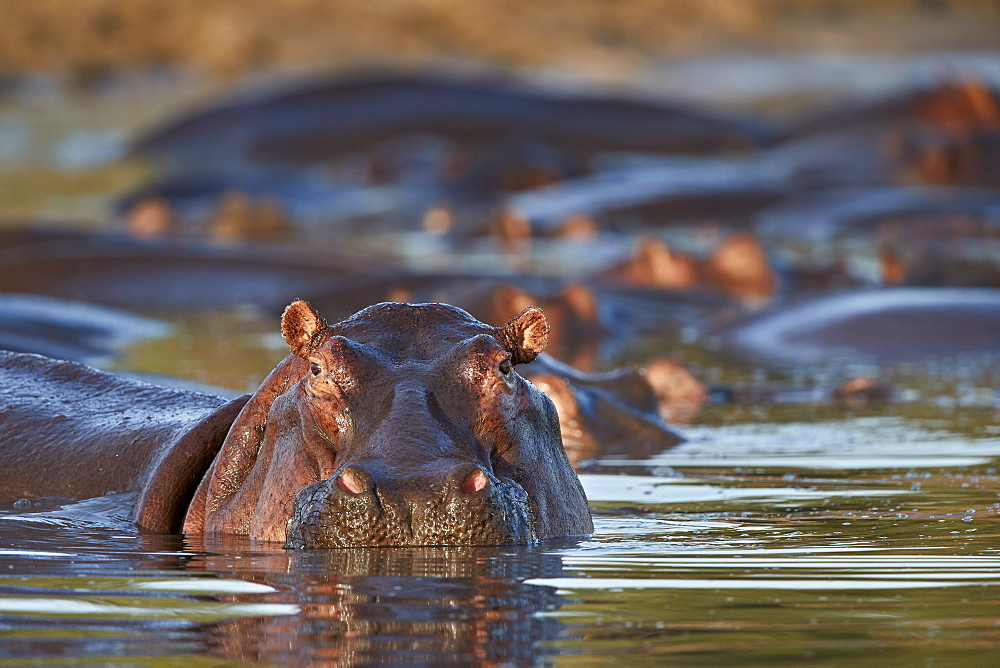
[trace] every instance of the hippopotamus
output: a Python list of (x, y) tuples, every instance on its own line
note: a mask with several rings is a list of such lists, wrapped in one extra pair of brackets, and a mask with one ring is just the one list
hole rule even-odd
[(500, 328), (486, 325), (456, 307), (440, 304), (379, 303), (330, 326), (309, 303), (299, 300), (285, 308), (280, 329), (291, 350), (253, 394), (228, 401), (216, 396), (155, 386), (99, 372), (84, 366), (28, 354), (0, 352), (0, 395), (4, 408), (0, 416), (0, 498), (55, 496), (83, 499), (114, 493), (133, 496), (132, 516), (139, 528), (161, 532), (244, 536), (257, 541), (282, 541), (291, 548), (403, 545), (526, 544), (551, 537), (589, 535), (593, 527), (586, 496), (563, 448), (554, 403), (514, 370), (534, 359), (546, 345), (549, 327), (541, 309), (527, 308)]
[[(185, 240), (144, 242), (115, 234), (73, 235), (39, 229), (32, 234), (0, 235), (0, 292), (41, 295), (142, 312), (194, 312), (249, 305), (279, 314), (288, 303), (288, 293), (312, 297), (334, 294), (339, 298), (338, 316), (345, 317), (370, 304), (381, 301), (400, 273), (361, 252), (347, 253), (331, 248), (248, 244), (228, 246)], [(408, 275), (404, 278), (412, 283), (418, 280)]]
[(743, 350), (763, 358), (796, 363), (841, 361), (887, 363), (927, 360), (943, 356), (995, 357), (1000, 350), (1000, 289), (980, 288), (888, 288), (882, 289), (848, 291), (787, 304), (762, 313), (724, 332), (724, 337)]
[(594, 157), (605, 152), (703, 153), (724, 150), (748, 151), (767, 141), (773, 133), (761, 123), (680, 108), (659, 101), (602, 94), (556, 94), (492, 78), (403, 73), (331, 79), (315, 77), (242, 91), (213, 105), (162, 123), (132, 142), (131, 153), (161, 163), (164, 175), (125, 198), (118, 207), (136, 233), (172, 229), (261, 238), (291, 229), (274, 230), (273, 216), (257, 213), (253, 204), (240, 221), (221, 215), (226, 194), (236, 190), (248, 201), (268, 196), (305, 233), (315, 233), (320, 226), (367, 225), (373, 217), (410, 229), (416, 222), (412, 213), (445, 202), (491, 211), (498, 194), (545, 186), (595, 171)]
[(861, 186), (857, 187), (831, 188), (802, 194), (765, 210), (758, 216), (755, 228), (758, 234), (772, 241), (827, 243), (850, 237), (884, 238), (893, 239), (912, 236), (940, 241), (956, 236), (986, 236), (994, 234), (997, 224), (996, 195), (987, 190), (965, 190), (919, 186), (897, 187)]
[(599, 229), (622, 231), (649, 228), (654, 229), (710, 221), (734, 228), (746, 228), (758, 211), (775, 204), (794, 192), (789, 168), (761, 159), (735, 160), (715, 156), (705, 158), (677, 160), (665, 159), (636, 164), (612, 165), (596, 173), (533, 189), (510, 194), (504, 199), (507, 208), (518, 213), (527, 223), (534, 236), (564, 235), (566, 223), (584, 215), (596, 221)]
[(641, 457), (662, 452), (685, 440), (669, 427), (666, 420), (686, 421), (693, 417), (705, 402), (707, 395), (702, 385), (680, 364), (665, 358), (654, 360), (643, 367), (599, 373), (582, 372), (545, 355), (541, 355), (521, 372), (556, 404), (565, 449), (571, 461), (577, 466), (600, 454), (627, 454), (632, 457)]
[(766, 300), (775, 292), (776, 280), (767, 253), (758, 240), (750, 234), (738, 233), (721, 242), (708, 259), (698, 259), (676, 252), (660, 239), (648, 236), (640, 238), (634, 256), (604, 271), (605, 278), (635, 285), (667, 290), (691, 290), (697, 288), (709, 288), (752, 303)]
[[(238, 161), (295, 166), (329, 162), (337, 156), (372, 150), (384, 169), (393, 167), (394, 154), (409, 154), (408, 160), (442, 157), (452, 172), (485, 146), (493, 149), (487, 162), (522, 157), (533, 163), (548, 153), (546, 145), (581, 156), (601, 151), (692, 152), (752, 148), (771, 138), (773, 132), (761, 123), (700, 113), (654, 101), (595, 94), (553, 95), (492, 77), (478, 80), (436, 73), (419, 75), (401, 73), (335, 79), (305, 78), (280, 87), (270, 86), (241, 92), (210, 107), (167, 122), (134, 141), (132, 153), (194, 164)], [(543, 165), (560, 163), (558, 156), (542, 160)]]
[(973, 79), (956, 79), (853, 106), (838, 105), (834, 110), (800, 122), (785, 134), (785, 139), (774, 157), (792, 164), (798, 177), (813, 183), (917, 183), (993, 189), (999, 185), (997, 165), (1000, 158), (1000, 94), (984, 82)]

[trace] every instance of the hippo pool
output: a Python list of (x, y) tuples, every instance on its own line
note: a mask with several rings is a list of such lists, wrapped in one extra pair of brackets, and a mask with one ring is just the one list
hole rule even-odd
[[(663, 664), (994, 665), (1000, 641), (1000, 294), (995, 171), (983, 167), (914, 188), (916, 168), (866, 153), (878, 123), (896, 123), (923, 99), (895, 94), (882, 105), (866, 102), (851, 116), (819, 117), (790, 130), (685, 113), (682, 126), (726, 141), (679, 148), (665, 139), (665, 155), (622, 155), (605, 145), (583, 147), (594, 174), (568, 168), (543, 186), (461, 200), (445, 214), (438, 204), (469, 183), (396, 181), (317, 192), (295, 164), (253, 171), (253, 191), (282, 192), (291, 229), (283, 237), (204, 243), (214, 223), (196, 220), (248, 174), (218, 165), (215, 182), (184, 190), (194, 169), (122, 195), (113, 234), (48, 229), (5, 234), (0, 251), (0, 346), (80, 361), (129, 377), (234, 397), (253, 390), (289, 351), (277, 329), (282, 306), (302, 296), (339, 318), (376, 301), (452, 301), (487, 321), (500, 279), (544, 307), (554, 328), (548, 350), (581, 370), (566, 377), (582, 415), (605, 389), (581, 390), (584, 374), (640, 365), (630, 379), (652, 376), (650, 359), (678, 359), (707, 389), (704, 401), (671, 424), (663, 441), (630, 441), (629, 421), (612, 422), (574, 462), (593, 513), (594, 535), (527, 545), (370, 547), (299, 550), (232, 537), (148, 533), (133, 526), (122, 493), (81, 500), (53, 497), (0, 500), (0, 665), (52, 664), (205, 665)], [(765, 286), (737, 284), (711, 249), (730, 234), (755, 235), (770, 261)], [(499, 202), (519, 202), (531, 229), (519, 238), (495, 238), (496, 225), (483, 222)], [(446, 137), (433, 145), (394, 143), (393, 152), (431, 161), (458, 139)], [(632, 389), (620, 392), (624, 412), (668, 429)], [(198, 114), (178, 126), (193, 131), (171, 156), (198, 161)], [(145, 222), (165, 211), (180, 229), (166, 239), (147, 239)], [(997, 113), (959, 138), (995, 146)], [(822, 218), (808, 243), (773, 222), (801, 220)], [(528, 142), (500, 172), (523, 174), (539, 147)], [(575, 139), (563, 134), (541, 166), (563, 165)], [(844, 381), (871, 377), (880, 392), (844, 398)], [(641, 234), (670, 246), (667, 252), (632, 255)], [(559, 226), (584, 209), (590, 226), (580, 236)], [(656, 283), (681, 266), (696, 286)], [(899, 261), (879, 276), (879, 249), (890, 247)], [(912, 236), (896, 234), (892, 226), (919, 213)], [(169, 127), (139, 147), (170, 145)], [(248, 163), (267, 151), (232, 145)], [(450, 101), (484, 92), (447, 90)], [(318, 97), (325, 106), (336, 103), (336, 88)], [(430, 205), (435, 216), (400, 214)], [(469, 180), (500, 178), (486, 167)], [(842, 172), (856, 157), (861, 176)], [(645, 277), (643, 266), (672, 262)], [(221, 103), (208, 120), (232, 111)]]
[[(560, 663), (618, 657), (639, 663), (675, 659), (685, 663), (869, 660), (977, 665), (996, 643), (1000, 555), (996, 554), (1000, 446), (995, 395), (984, 389), (988, 378), (972, 378), (959, 390), (926, 376), (909, 400), (856, 410), (828, 403), (801, 380), (771, 404), (710, 404), (694, 424), (679, 428), (686, 442), (653, 455), (599, 455), (582, 468), (581, 478), (595, 516), (593, 537), (520, 547), (374, 547), (296, 552), (235, 541), (139, 533), (129, 521), (120, 498), (109, 496), (73, 503), (58, 498), (0, 506), (0, 608), (2, 656), (15, 665), (43, 656), (52, 661), (152, 663), (233, 661), (282, 665), (314, 661), (431, 663), (436, 662)], [(270, 319), (240, 313), (172, 319), (171, 334), (129, 347), (118, 359), (119, 366), (187, 377), (192, 383), (251, 384), (269, 370), (268, 356), (280, 358)], [(717, 357), (715, 372), (733, 377), (747, 372)]]

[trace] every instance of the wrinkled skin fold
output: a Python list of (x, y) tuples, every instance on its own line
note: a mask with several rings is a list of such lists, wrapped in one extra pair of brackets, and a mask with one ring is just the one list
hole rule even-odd
[(586, 497), (563, 449), (555, 407), (547, 397), (517, 374), (514, 365), (530, 362), (545, 346), (549, 328), (540, 309), (528, 308), (501, 328), (485, 325), (458, 308), (440, 304), (378, 304), (330, 327), (305, 301), (291, 303), (282, 317), (282, 332), (292, 352), (266, 380), (242, 410), (196, 492), (184, 520), (184, 532), (246, 535), (256, 540), (281, 541), (294, 548), (382, 545), (443, 545), (524, 544), (552, 537), (590, 534), (592, 523)]

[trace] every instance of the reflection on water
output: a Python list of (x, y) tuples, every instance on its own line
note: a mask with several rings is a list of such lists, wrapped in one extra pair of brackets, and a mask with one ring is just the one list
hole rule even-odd
[(229, 557), (206, 557), (202, 565), (213, 570), (230, 569), (246, 578), (267, 582), (282, 591), (274, 600), (295, 600), (302, 610), (298, 615), (282, 618), (246, 618), (232, 621), (215, 630), (228, 658), (281, 663), (317, 660), (332, 660), (359, 663), (391, 661), (407, 664), (459, 659), (464, 662), (511, 661), (522, 663), (537, 652), (538, 642), (562, 638), (565, 625), (555, 618), (541, 619), (536, 614), (559, 609), (564, 599), (551, 588), (528, 585), (527, 579), (562, 576), (561, 558), (543, 551), (484, 548), (410, 548), (406, 549), (365, 549), (252, 559), (249, 564), (234, 564)]
[(468, 663), (509, 664), (618, 660), (658, 662), (668, 656), (685, 665), (809, 660), (851, 661), (905, 664), (980, 665), (1000, 641), (999, 574), (997, 439), (960, 437), (935, 424), (897, 417), (868, 417), (789, 424), (767, 423), (692, 428), (692, 441), (677, 450), (641, 460), (601, 459), (583, 478), (597, 515), (593, 539), (527, 548), (378, 548), (289, 553), (270, 545), (137, 534), (117, 513), (123, 500), (109, 497), (71, 505), (54, 498), (29, 509), (0, 508), (0, 665), (17, 665), (31, 659), (150, 662), (183, 655), (186, 662), (226, 660), (270, 664)]
[[(340, 550), (302, 554), (279, 552), (241, 552), (236, 544), (213, 543), (209, 552), (204, 545), (188, 545), (189, 552), (119, 552), (113, 567), (96, 554), (6, 550), (0, 562), (20, 574), (0, 578), (0, 622), (8, 633), (0, 635), (0, 658), (12, 659), (60, 653), (97, 660), (124, 651), (129, 654), (156, 641), (157, 652), (209, 654), (233, 660), (285, 664), (315, 661), (377, 662), (388, 659), (405, 664), (446, 660), (523, 662), (538, 653), (538, 642), (565, 637), (563, 622), (536, 615), (558, 609), (565, 599), (550, 588), (528, 584), (530, 578), (557, 578), (563, 574), (560, 556), (542, 550), (481, 548), (420, 548)], [(37, 558), (60, 558), (51, 575)]]

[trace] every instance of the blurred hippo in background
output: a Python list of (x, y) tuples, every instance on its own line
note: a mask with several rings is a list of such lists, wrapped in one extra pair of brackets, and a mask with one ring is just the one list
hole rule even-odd
[(776, 156), (795, 165), (796, 176), (806, 182), (825, 185), (859, 183), (946, 185), (979, 188), (1000, 187), (1000, 94), (983, 80), (968, 77), (946, 80), (889, 95), (863, 103), (818, 114), (795, 124), (785, 135)]
[(34, 355), (0, 353), (4, 410), (0, 452), (0, 497), (62, 496), (81, 500), (114, 492), (137, 494), (133, 517), (139, 526), (152, 531), (243, 535), (255, 540), (282, 541), (290, 548), (396, 545), (529, 543), (551, 537), (589, 534), (593, 529), (586, 497), (563, 449), (555, 407), (546, 396), (519, 376), (513, 367), (531, 362), (547, 343), (548, 325), (540, 309), (527, 309), (500, 328), (485, 325), (458, 308), (439, 304), (378, 304), (330, 327), (308, 303), (297, 300), (282, 315), (282, 333), (292, 351), (252, 395), (228, 401), (208, 395), (153, 386)]
[(140, 340), (165, 336), (170, 330), (170, 326), (164, 322), (94, 305), (40, 296), (0, 293), (0, 350), (41, 354), (54, 358), (75, 360), (97, 365), (110, 360), (123, 348)]
[(327, 248), (320, 249), (266, 244), (222, 245), (191, 240), (141, 241), (119, 234), (67, 233), (53, 228), (0, 233), (0, 292), (42, 295), (143, 312), (201, 312), (237, 306), (252, 306), (279, 314), (288, 301), (288, 295), (334, 292), (340, 296), (343, 317), (379, 300), (398, 273), (359, 252), (347, 253)]
[(564, 446), (571, 461), (577, 466), (600, 455), (627, 454), (631, 457), (643, 457), (662, 452), (685, 440), (667, 424), (691, 422), (708, 399), (708, 391), (681, 363), (668, 358), (657, 358), (640, 367), (623, 369), (600, 373), (581, 372), (546, 355), (541, 355), (521, 373), (553, 400), (557, 409)]
[(636, 100), (596, 94), (553, 94), (497, 78), (474, 79), (442, 74), (399, 74), (334, 79), (312, 78), (241, 93), (201, 110), (168, 122), (135, 141), (132, 152), (175, 163), (234, 162), (297, 166), (330, 163), (345, 155), (366, 153), (374, 160), (373, 173), (399, 177), (405, 161), (435, 153), (446, 177), (487, 168), (496, 161), (540, 167), (567, 164), (583, 167), (588, 156), (601, 151), (699, 152), (750, 149), (771, 138), (763, 124), (684, 109), (654, 100)]
[(1000, 357), (1000, 290), (983, 288), (891, 288), (887, 289), (853, 291), (801, 301), (767, 311), (726, 331), (723, 337), (742, 350), (769, 359), (795, 363), (810, 362), (862, 361), (888, 363), (960, 356)]
[(899, 187), (858, 187), (834, 188), (801, 195), (759, 213), (755, 231), (772, 247), (809, 248), (811, 252), (785, 253), (783, 272), (790, 287), (799, 293), (817, 285), (817, 278), (826, 278), (825, 289), (841, 289), (854, 285), (901, 285), (937, 287), (1000, 287), (1000, 199), (992, 190), (918, 186)]
[(370, 74), (344, 78), (313, 77), (244, 91), (162, 124), (134, 140), (130, 152), (163, 168), (155, 181), (123, 198), (119, 210), (133, 234), (154, 236), (191, 228), (218, 239), (237, 233), (249, 238), (271, 238), (289, 234), (288, 220), (308, 224), (339, 221), (417, 226), (423, 213), (441, 202), (491, 206), (500, 193), (540, 187), (595, 172), (595, 156), (618, 152), (696, 155), (709, 152), (744, 153), (767, 143), (773, 134), (764, 123), (683, 108), (663, 101), (596, 92), (556, 93), (501, 77), (466, 77), (436, 73)]
[(653, 236), (640, 238), (634, 255), (604, 272), (603, 278), (633, 285), (666, 290), (690, 291), (698, 289), (716, 291), (750, 303), (761, 303), (769, 299), (777, 289), (777, 279), (766, 251), (757, 239), (749, 234), (742, 233), (732, 235), (720, 243), (707, 258), (697, 258), (671, 249), (669, 245)]

